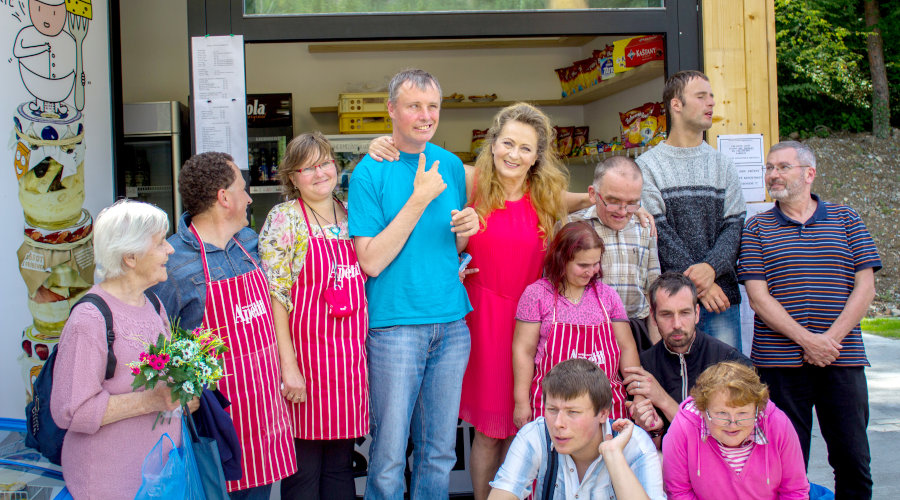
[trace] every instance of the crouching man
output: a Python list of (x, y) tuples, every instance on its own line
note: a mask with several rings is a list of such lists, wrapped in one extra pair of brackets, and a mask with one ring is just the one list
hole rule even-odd
[(597, 499), (665, 499), (660, 462), (653, 442), (644, 430), (635, 427), (631, 421), (623, 419), (613, 421), (609, 419), (612, 397), (610, 384), (606, 376), (596, 364), (584, 359), (570, 359), (557, 365), (547, 374), (542, 383), (545, 415), (527, 424), (519, 430), (494, 480), (489, 500), (524, 499), (535, 489), (535, 500), (564, 499), (592, 500)]

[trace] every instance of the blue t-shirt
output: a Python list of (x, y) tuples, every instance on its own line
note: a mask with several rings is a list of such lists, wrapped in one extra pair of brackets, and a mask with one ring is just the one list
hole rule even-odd
[[(447, 188), (427, 206), (404, 246), (394, 260), (376, 277), (368, 279), (366, 283), (370, 327), (377, 328), (398, 325), (413, 325), (451, 322), (462, 318), (472, 309), (465, 291), (458, 277), (458, 262), (455, 233), (451, 232), (451, 210), (461, 210), (466, 204), (465, 172), (461, 160), (451, 153), (428, 142), (425, 151), (428, 170), (435, 161), (439, 161), (439, 171)], [(400, 152), (400, 161), (379, 163), (367, 156), (354, 169), (349, 188), (349, 231), (352, 236), (375, 237), (388, 226), (412, 195), (419, 155)]]

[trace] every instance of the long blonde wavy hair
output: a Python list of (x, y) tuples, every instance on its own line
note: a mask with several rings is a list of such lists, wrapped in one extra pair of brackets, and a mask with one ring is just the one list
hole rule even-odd
[(538, 232), (545, 241), (550, 239), (556, 221), (564, 219), (566, 213), (563, 197), (569, 182), (568, 176), (557, 155), (554, 143), (555, 133), (549, 119), (541, 110), (527, 103), (519, 102), (502, 109), (495, 116), (475, 163), (477, 182), (472, 200), (472, 205), (479, 217), (482, 229), (486, 228), (486, 217), (495, 210), (505, 208), (505, 194), (494, 165), (492, 147), (505, 124), (512, 120), (531, 126), (536, 132), (538, 139), (536, 161), (530, 168), (524, 182), (523, 190), (529, 197), (539, 219)]

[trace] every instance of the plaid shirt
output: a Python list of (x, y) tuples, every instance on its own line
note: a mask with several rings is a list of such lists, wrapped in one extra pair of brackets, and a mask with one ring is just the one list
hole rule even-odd
[(644, 228), (632, 219), (622, 230), (616, 231), (604, 225), (597, 216), (595, 205), (569, 215), (568, 222), (583, 220), (591, 224), (604, 243), (605, 248), (602, 258), (602, 282), (614, 288), (619, 295), (625, 307), (628, 317), (642, 319), (648, 316), (650, 307), (646, 295), (651, 284), (660, 275), (660, 266), (658, 258), (656, 238), (650, 236), (650, 228)]

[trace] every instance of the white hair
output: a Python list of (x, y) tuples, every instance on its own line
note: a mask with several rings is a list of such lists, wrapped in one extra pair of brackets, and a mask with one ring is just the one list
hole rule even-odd
[(140, 255), (149, 250), (153, 237), (167, 232), (169, 227), (168, 217), (166, 213), (152, 204), (124, 199), (102, 210), (95, 220), (93, 232), (96, 273), (100, 281), (118, 277), (124, 274), (123, 259), (129, 255)]
[(769, 154), (780, 150), (789, 149), (795, 150), (799, 160), (802, 164), (816, 168), (816, 159), (815, 152), (807, 145), (800, 142), (790, 140), (788, 141), (782, 141), (772, 146), (769, 151)]

